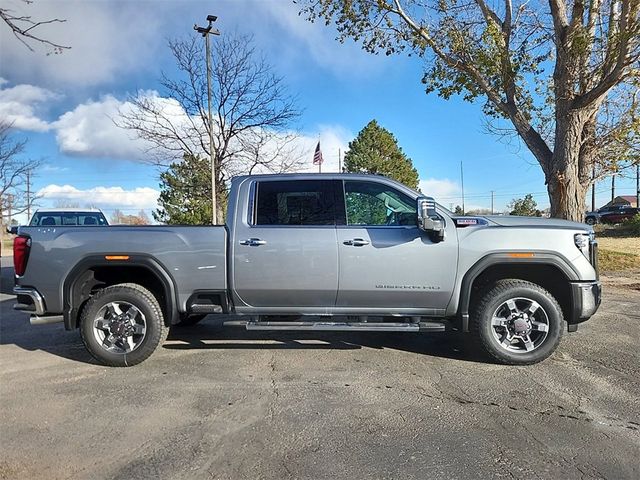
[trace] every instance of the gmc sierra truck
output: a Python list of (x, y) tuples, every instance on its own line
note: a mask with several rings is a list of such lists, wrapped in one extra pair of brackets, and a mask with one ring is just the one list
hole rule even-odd
[(562, 220), (506, 216), (456, 216), (442, 206), (403, 185), (382, 176), (353, 174), (243, 175), (232, 180), (225, 226), (116, 226), (106, 227), (45, 225), (20, 227), (14, 243), (16, 309), (31, 312), (31, 324), (62, 322), (67, 330), (79, 329), (86, 348), (101, 363), (112, 366), (131, 366), (144, 361), (165, 339), (170, 325), (192, 324), (209, 314), (234, 314), (229, 323), (255, 330), (321, 330), (326, 331), (437, 332), (452, 329), (471, 333), (486, 352), (498, 362), (518, 365), (531, 364), (547, 358), (556, 348), (565, 329), (571, 331), (594, 314), (600, 304), (601, 288), (597, 271), (597, 246), (591, 226)]

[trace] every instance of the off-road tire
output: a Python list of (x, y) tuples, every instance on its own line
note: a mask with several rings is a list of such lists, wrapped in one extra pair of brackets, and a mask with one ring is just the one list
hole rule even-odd
[[(94, 294), (87, 302), (82, 311), (80, 322), (80, 333), (85, 346), (91, 355), (103, 365), (117, 367), (129, 367), (140, 363), (145, 360), (166, 340), (169, 330), (165, 325), (163, 314), (157, 299), (149, 290), (137, 284), (129, 283), (124, 283), (107, 287)], [(144, 314), (146, 325), (146, 333), (140, 344), (133, 351), (126, 353), (115, 353), (107, 351), (98, 341), (95, 337), (93, 323), (100, 309), (111, 302), (125, 301), (135, 306)]]
[[(471, 331), (476, 335), (484, 352), (497, 362), (510, 365), (529, 365), (537, 363), (549, 357), (556, 349), (561, 339), (565, 325), (562, 310), (556, 299), (545, 289), (538, 285), (527, 281), (516, 279), (503, 279), (484, 287), (471, 307), (470, 318)], [(548, 330), (547, 335), (543, 342), (532, 351), (514, 353), (503, 348), (494, 336), (491, 322), (494, 312), (504, 303), (510, 299), (523, 297), (537, 302), (544, 310), (548, 319)]]

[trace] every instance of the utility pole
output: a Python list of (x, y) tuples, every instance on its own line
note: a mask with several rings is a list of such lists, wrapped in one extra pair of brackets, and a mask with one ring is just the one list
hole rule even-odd
[(616, 174), (615, 173), (612, 175), (611, 190), (611, 204), (613, 204), (615, 197), (615, 178)]
[(30, 169), (27, 169), (26, 174), (26, 184), (27, 192), (26, 190), (27, 210), (27, 222), (29, 222), (31, 218), (31, 202), (30, 181), (31, 178)]
[(463, 163), (461, 160), (460, 165), (461, 181), (462, 201), (462, 214), (465, 215), (465, 205), (464, 186), (463, 167)]
[(339, 166), (338, 173), (342, 173), (342, 165), (341, 154), (341, 150), (340, 148), (338, 154)]
[(640, 163), (639, 161), (636, 165), (636, 208), (640, 208)]
[(595, 204), (596, 200), (595, 195), (595, 188), (596, 184), (595, 173), (595, 164), (592, 168), (592, 178), (591, 199), (591, 210), (593, 213), (596, 209)]
[(11, 226), (12, 222), (12, 213), (13, 207), (14, 195), (12, 194), (8, 194), (7, 197), (7, 207), (8, 221), (8, 225)]
[(211, 87), (211, 75), (212, 77), (211, 64), (210, 41), (209, 35), (220, 35), (220, 32), (212, 27), (212, 23), (217, 20), (217, 16), (211, 15), (207, 15), (206, 19), (208, 22), (208, 27), (200, 27), (195, 24), (193, 28), (205, 38), (207, 81), (208, 112), (209, 134), (209, 145), (211, 166), (212, 204), (212, 224), (217, 225), (217, 210), (216, 187), (216, 175), (215, 156), (213, 140), (212, 100)]
[(492, 189), (491, 194), (491, 213), (493, 216), (494, 212), (494, 192)]

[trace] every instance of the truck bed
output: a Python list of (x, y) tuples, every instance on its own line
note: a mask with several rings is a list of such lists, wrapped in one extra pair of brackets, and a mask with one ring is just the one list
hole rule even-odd
[(193, 292), (202, 289), (226, 291), (227, 287), (226, 253), (227, 249), (227, 231), (225, 226), (81, 226), (21, 227), (19, 233), (31, 236), (32, 245), (26, 270), (19, 284), (25, 287), (36, 286), (45, 299), (47, 311), (61, 313), (63, 308), (62, 279), (66, 278), (71, 270), (85, 258), (90, 257), (124, 254), (132, 256), (138, 255), (154, 258), (172, 279), (177, 291), (179, 310), (184, 311), (187, 300)]

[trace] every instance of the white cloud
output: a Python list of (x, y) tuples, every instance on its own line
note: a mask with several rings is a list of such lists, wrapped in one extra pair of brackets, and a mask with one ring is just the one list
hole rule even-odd
[(321, 149), (323, 157), (322, 172), (338, 172), (338, 153), (341, 152), (342, 160), (344, 162), (344, 155), (348, 147), (348, 142), (353, 139), (354, 135), (342, 126), (336, 125), (321, 125), (317, 127), (318, 134), (308, 134), (302, 135), (297, 141), (302, 152), (302, 172), (318, 172), (318, 167), (312, 163), (315, 150), (318, 140), (320, 141)]
[(50, 125), (36, 114), (36, 109), (41, 109), (43, 104), (48, 101), (58, 98), (55, 93), (47, 89), (28, 84), (22, 84), (11, 87), (1, 88), (9, 82), (0, 77), (0, 117), (2, 120), (12, 124), (14, 128), (32, 131), (49, 131)]
[(448, 179), (443, 179), (429, 178), (419, 181), (419, 187), (422, 193), (432, 197), (446, 206), (450, 203), (453, 203), (461, 201), (461, 189), (458, 183), (455, 182)]
[(25, 2), (13, 0), (10, 7), (16, 14), (31, 16), (34, 20), (65, 19), (65, 23), (51, 23), (37, 27), (37, 34), (56, 43), (72, 47), (59, 54), (44, 55), (52, 49), (36, 42), (30, 43), (36, 52), (32, 52), (15, 38), (7, 27), (0, 29), (0, 43), (2, 47), (2, 64), (0, 74), (16, 82), (26, 82), (38, 78), (38, 85), (51, 85), (68, 88), (72, 86), (93, 86), (112, 81), (124, 74), (138, 72), (144, 68), (155, 68), (154, 59), (160, 49), (165, 47), (162, 31), (162, 21), (171, 19), (165, 13), (169, 6), (162, 2), (115, 2), (78, 0)]
[(91, 204), (103, 209), (108, 210), (117, 208), (127, 211), (136, 211), (142, 209), (156, 209), (159, 191), (148, 187), (140, 187), (129, 190), (126, 190), (119, 186), (109, 187), (100, 186), (88, 189), (81, 190), (71, 185), (62, 185), (50, 184), (39, 190), (36, 195), (47, 200), (67, 200), (76, 202), (82, 205)]
[(118, 118), (120, 110), (131, 108), (131, 103), (123, 102), (109, 95), (98, 101), (90, 101), (80, 104), (70, 111), (63, 114), (57, 121), (52, 124), (56, 131), (56, 137), (60, 151), (72, 155), (80, 155), (98, 158), (104, 157), (135, 160), (143, 158), (146, 144), (137, 138), (132, 132), (117, 126), (113, 120)]
[[(278, 50), (279, 56), (284, 57), (289, 65), (294, 65), (296, 69), (300, 63), (310, 58), (318, 65), (342, 76), (359, 76), (368, 75), (375, 69), (389, 68), (388, 59), (365, 52), (360, 45), (350, 40), (341, 43), (336, 40), (337, 32), (334, 26), (326, 26), (324, 21), (309, 22), (304, 15), (299, 14), (300, 6), (286, 1), (253, 2), (249, 9), (246, 4), (238, 8), (243, 10), (242, 20), (246, 21), (247, 16), (261, 44), (267, 43)], [(274, 36), (274, 25), (285, 33)]]

